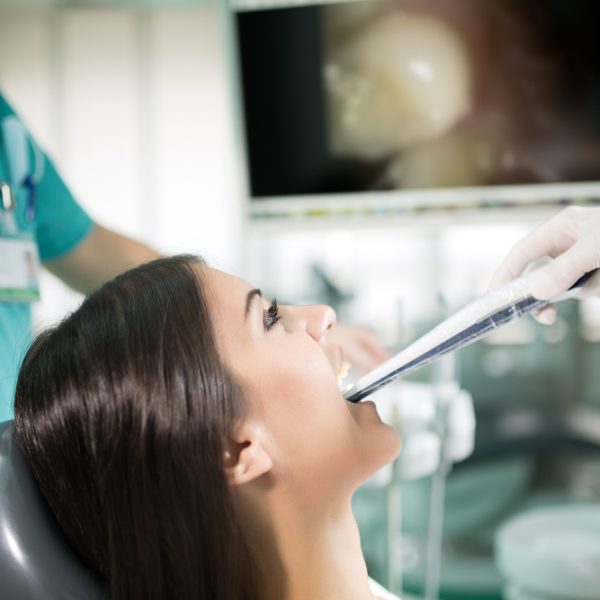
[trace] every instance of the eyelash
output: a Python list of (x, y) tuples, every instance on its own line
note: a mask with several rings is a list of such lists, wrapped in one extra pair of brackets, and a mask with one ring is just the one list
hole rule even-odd
[(279, 307), (277, 302), (278, 301), (274, 299), (268, 309), (263, 312), (263, 322), (265, 331), (268, 332), (279, 320)]

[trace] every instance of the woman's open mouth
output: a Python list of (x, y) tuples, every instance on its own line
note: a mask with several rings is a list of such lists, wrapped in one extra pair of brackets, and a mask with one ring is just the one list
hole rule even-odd
[(338, 388), (342, 389), (343, 382), (348, 374), (351, 366), (349, 362), (343, 358), (338, 368), (337, 374), (337, 378)]

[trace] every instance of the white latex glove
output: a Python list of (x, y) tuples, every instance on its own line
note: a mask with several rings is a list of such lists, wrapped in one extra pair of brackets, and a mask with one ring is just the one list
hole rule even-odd
[[(549, 299), (565, 291), (584, 274), (600, 266), (600, 208), (569, 207), (539, 226), (514, 246), (496, 272), (490, 285), (492, 289), (500, 286), (519, 276), (532, 262), (546, 258), (551, 260), (532, 274), (531, 289), (533, 296), (539, 299)], [(600, 293), (600, 274), (596, 273), (579, 292), (578, 297), (587, 297)], [(549, 306), (536, 315), (539, 322), (548, 324), (553, 323), (556, 317), (556, 310), (554, 306)]]

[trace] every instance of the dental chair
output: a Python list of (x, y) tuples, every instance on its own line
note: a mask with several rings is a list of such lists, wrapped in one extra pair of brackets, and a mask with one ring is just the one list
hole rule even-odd
[(83, 562), (65, 538), (30, 473), (23, 456), (16, 443), (12, 421), (0, 423), (0, 599), (8, 600), (105, 600), (107, 596), (105, 585)]

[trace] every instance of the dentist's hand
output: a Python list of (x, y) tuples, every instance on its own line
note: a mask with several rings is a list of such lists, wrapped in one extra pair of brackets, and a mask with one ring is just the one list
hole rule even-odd
[[(565, 291), (585, 273), (600, 267), (600, 208), (569, 207), (538, 227), (514, 246), (493, 277), (490, 288), (496, 288), (519, 276), (531, 262), (546, 258), (553, 258), (550, 262), (537, 270), (531, 277), (531, 292), (537, 299), (549, 299)], [(587, 297), (600, 293), (600, 273), (596, 273), (581, 290), (578, 297)], [(537, 316), (538, 321), (549, 324), (555, 321), (557, 311), (552, 305), (541, 311)]]
[(329, 333), (329, 339), (340, 346), (344, 350), (345, 359), (355, 368), (362, 373), (370, 371), (389, 358), (389, 355), (372, 332), (363, 327), (337, 322)]

